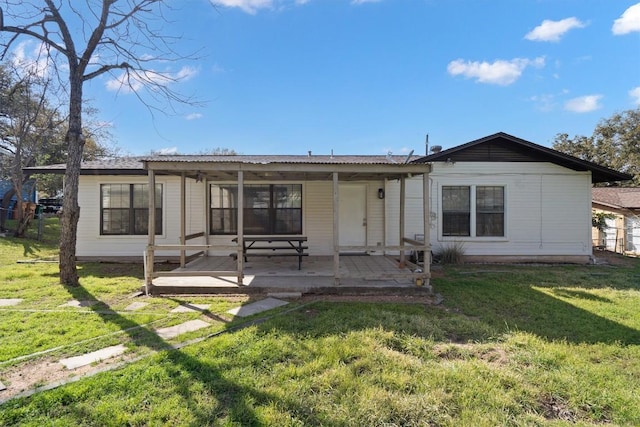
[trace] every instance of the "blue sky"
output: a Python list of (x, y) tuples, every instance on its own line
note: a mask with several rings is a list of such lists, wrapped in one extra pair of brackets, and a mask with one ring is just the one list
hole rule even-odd
[(183, 35), (179, 45), (181, 51), (200, 50), (201, 60), (171, 64), (173, 75), (184, 78), (172, 88), (206, 102), (203, 107), (179, 106), (176, 114), (151, 114), (136, 98), (108, 75), (87, 84), (85, 94), (100, 111), (99, 119), (109, 123), (116, 143), (126, 152), (137, 155), (155, 151), (192, 153), (217, 147), (231, 148), (242, 154), (306, 154), (309, 150), (317, 154), (347, 154), (424, 153), (425, 134), (430, 134), (430, 142), (447, 148), (502, 131), (549, 147), (557, 133), (590, 135), (599, 120), (610, 117), (613, 113), (637, 107), (640, 102), (640, 2), (613, 0), (218, 0), (214, 8), (208, 0), (184, 0), (171, 15), (171, 33)]

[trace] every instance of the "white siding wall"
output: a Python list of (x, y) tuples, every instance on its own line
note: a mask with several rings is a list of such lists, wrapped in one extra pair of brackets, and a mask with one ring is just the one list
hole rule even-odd
[[(125, 184), (148, 183), (147, 176), (80, 176), (78, 200), (80, 207), (80, 216), (78, 224), (77, 245), (77, 257), (112, 256), (141, 256), (147, 244), (147, 236), (106, 236), (100, 235), (100, 184), (111, 184), (120, 183)], [(174, 244), (178, 242), (180, 230), (179, 226), (180, 204), (179, 192), (180, 188), (180, 179), (175, 177), (157, 176), (156, 182), (163, 185), (163, 226), (162, 235), (156, 236), (156, 244)], [(163, 253), (160, 255), (170, 255), (170, 253)]]
[[(80, 176), (79, 201), (81, 212), (78, 228), (77, 255), (81, 257), (110, 256), (141, 256), (147, 244), (147, 236), (100, 236), (100, 184), (122, 183), (127, 184), (149, 182), (145, 176)], [(333, 211), (332, 182), (318, 181), (303, 182), (303, 232), (308, 238), (309, 254), (314, 255), (333, 255)], [(163, 228), (162, 235), (156, 237), (156, 244), (179, 244), (180, 226), (180, 178), (157, 175), (155, 180), (163, 185)], [(206, 223), (206, 184), (186, 180), (186, 233), (191, 234), (209, 230)], [(384, 182), (367, 182), (367, 243), (372, 244), (383, 243), (384, 233), (384, 200), (378, 199), (378, 189), (384, 187)], [(210, 236), (210, 244), (231, 245), (233, 236)], [(210, 250), (209, 255), (227, 255), (232, 252), (227, 249)], [(192, 244), (204, 243), (205, 238), (198, 238), (186, 242)], [(178, 252), (160, 252), (159, 255), (178, 255)]]
[[(462, 241), (466, 255), (542, 256), (561, 255), (570, 256), (591, 254), (591, 177), (589, 172), (577, 172), (549, 163), (478, 163), (434, 164), (430, 179), (431, 243), (435, 253), (441, 247)], [(494, 185), (505, 186), (505, 238), (442, 237), (441, 212), (440, 208), (441, 188), (448, 185)], [(407, 185), (407, 212), (406, 235), (411, 238), (413, 233), (422, 233), (421, 218), (413, 218), (411, 212), (419, 212), (412, 207), (421, 201), (421, 187), (418, 180), (410, 180)], [(388, 242), (393, 245), (398, 239), (397, 222), (398, 206), (388, 205)], [(399, 184), (392, 182), (388, 184), (389, 192), (398, 192)]]
[[(418, 176), (405, 181), (405, 237), (413, 239), (419, 234), (424, 235), (423, 208), (423, 176)], [(386, 240), (388, 246), (400, 245), (399, 225), (400, 193), (400, 185), (399, 181), (387, 181), (386, 186), (386, 213), (387, 217), (386, 234)]]

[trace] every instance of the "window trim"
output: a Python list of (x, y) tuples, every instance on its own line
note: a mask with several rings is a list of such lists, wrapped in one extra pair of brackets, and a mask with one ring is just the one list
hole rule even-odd
[[(103, 185), (128, 185), (131, 191), (133, 185), (148, 185), (148, 181), (139, 182), (127, 180), (128, 181), (116, 181), (112, 182), (108, 181), (97, 182), (97, 203), (99, 212), (98, 215), (99, 219), (97, 224), (98, 228), (98, 238), (108, 238), (129, 239), (140, 239), (141, 237), (148, 236), (148, 232), (143, 234), (136, 234), (132, 233), (124, 234), (116, 234), (104, 233), (102, 228), (104, 207), (103, 209), (102, 190)], [(161, 228), (160, 232), (155, 234), (156, 238), (161, 238), (165, 237), (166, 231), (165, 232), (166, 216), (166, 190), (167, 186), (166, 182), (160, 182), (156, 181), (156, 185), (161, 185), (162, 203), (156, 205), (156, 209), (162, 212)], [(144, 209), (142, 208), (134, 208), (132, 204), (128, 209), (133, 212), (137, 209)], [(133, 197), (131, 193), (129, 197)]]
[[(467, 181), (452, 181), (438, 184), (437, 205), (438, 219), (437, 223), (438, 231), (438, 241), (447, 242), (504, 242), (509, 240), (509, 208), (508, 203), (509, 185), (504, 183), (486, 182), (477, 182), (471, 183)], [(504, 236), (476, 236), (477, 205), (476, 192), (477, 187), (502, 187), (504, 190), (503, 198), (504, 196)], [(465, 186), (470, 188), (470, 236), (451, 236), (443, 235), (443, 208), (442, 203), (443, 191), (443, 187), (450, 187)]]

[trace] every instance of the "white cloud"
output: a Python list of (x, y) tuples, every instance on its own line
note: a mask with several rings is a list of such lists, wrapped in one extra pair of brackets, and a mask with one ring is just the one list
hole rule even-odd
[(630, 96), (634, 99), (634, 103), (640, 105), (640, 86), (634, 88), (629, 91), (629, 96)]
[(616, 19), (612, 27), (612, 31), (614, 35), (622, 35), (627, 34), (633, 32), (640, 32), (640, 3), (637, 3), (624, 11), (620, 18)]
[(163, 148), (156, 150), (153, 152), (159, 155), (174, 155), (178, 153), (178, 148), (174, 146), (175, 147), (169, 147)]
[(34, 45), (30, 40), (20, 42), (12, 53), (11, 61), (16, 68), (22, 69), (27, 73), (43, 78), (48, 77), (54, 64), (49, 55), (46, 47), (44, 43), (38, 43)]
[(186, 114), (185, 119), (190, 121), (191, 120), (196, 120), (201, 118), (204, 116), (200, 113), (191, 113), (187, 115)]
[(481, 83), (494, 84), (505, 86), (512, 84), (519, 78), (526, 67), (531, 66), (538, 68), (545, 67), (545, 57), (539, 57), (534, 59), (516, 58), (509, 60), (497, 60), (492, 63), (474, 61), (474, 62), (458, 59), (449, 63), (447, 69), (448, 73), (454, 76), (461, 75), (467, 78), (472, 78)]
[(585, 113), (589, 112), (594, 111), (601, 108), (600, 100), (603, 98), (603, 95), (588, 95), (586, 96), (576, 97), (565, 102), (564, 107), (565, 110), (578, 113)]
[(587, 24), (574, 17), (567, 18), (557, 21), (545, 20), (531, 31), (525, 35), (525, 39), (535, 41), (550, 41), (557, 42), (566, 33), (572, 29), (577, 28), (584, 28)]
[(351, 3), (352, 4), (358, 5), (368, 3), (373, 3), (381, 1), (382, 0), (352, 0)]
[(272, 8), (273, 6), (273, 0), (210, 0), (214, 6), (221, 6), (230, 8), (235, 7), (239, 8), (245, 12), (251, 14), (255, 14), (259, 9)]

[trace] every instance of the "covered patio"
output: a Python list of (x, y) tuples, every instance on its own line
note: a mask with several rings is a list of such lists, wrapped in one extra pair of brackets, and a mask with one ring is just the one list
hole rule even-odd
[[(423, 290), (430, 290), (429, 207), (429, 165), (413, 163), (414, 158), (401, 156), (157, 156), (143, 160), (143, 167), (148, 172), (148, 244), (144, 254), (145, 268), (145, 287), (148, 294), (176, 293), (245, 292), (264, 287), (310, 292), (314, 289), (348, 288), (396, 288), (420, 286)], [(292, 248), (276, 246), (252, 253), (248, 252), (246, 242), (252, 239), (266, 241), (269, 237), (246, 234), (246, 215), (251, 212), (245, 203), (245, 188), (262, 184), (304, 183), (305, 216), (300, 225), (300, 232), (293, 235), (272, 235), (276, 242), (291, 239), (300, 242), (300, 251), (286, 254), (279, 250)], [(363, 219), (363, 227), (382, 227), (381, 238), (374, 244), (367, 239), (361, 244), (345, 243), (340, 234), (341, 222), (350, 216), (340, 209), (342, 184), (363, 183), (363, 189), (375, 193), (384, 205), (382, 217), (368, 223), (368, 212)], [(156, 176), (171, 175), (180, 176), (180, 239), (174, 244), (156, 244), (154, 229), (156, 210)], [(212, 211), (212, 187), (225, 183), (236, 188), (231, 210), (234, 234), (217, 235), (212, 232)], [(407, 178), (422, 177), (422, 204), (420, 208), (424, 233), (420, 238), (405, 235)], [(154, 268), (156, 258), (165, 253), (177, 254), (181, 266), (171, 271), (159, 271)], [(328, 223), (327, 232), (315, 231), (318, 227), (309, 213), (319, 209), (317, 205), (327, 209), (333, 218), (321, 218)], [(187, 204), (195, 204), (205, 209), (202, 224), (194, 224), (187, 213)], [(398, 229), (397, 243), (387, 244), (386, 232), (387, 223), (395, 220), (394, 229)], [(315, 195), (313, 182), (325, 186), (329, 197), (323, 203)], [(399, 193), (393, 199), (384, 193), (388, 182), (399, 182)], [(187, 188), (187, 181), (200, 184), (202, 193), (194, 195)], [(424, 261), (418, 265), (409, 259), (409, 253), (424, 253)], [(395, 218), (387, 218), (388, 207), (399, 210)], [(329, 243), (321, 248), (319, 235)]]

